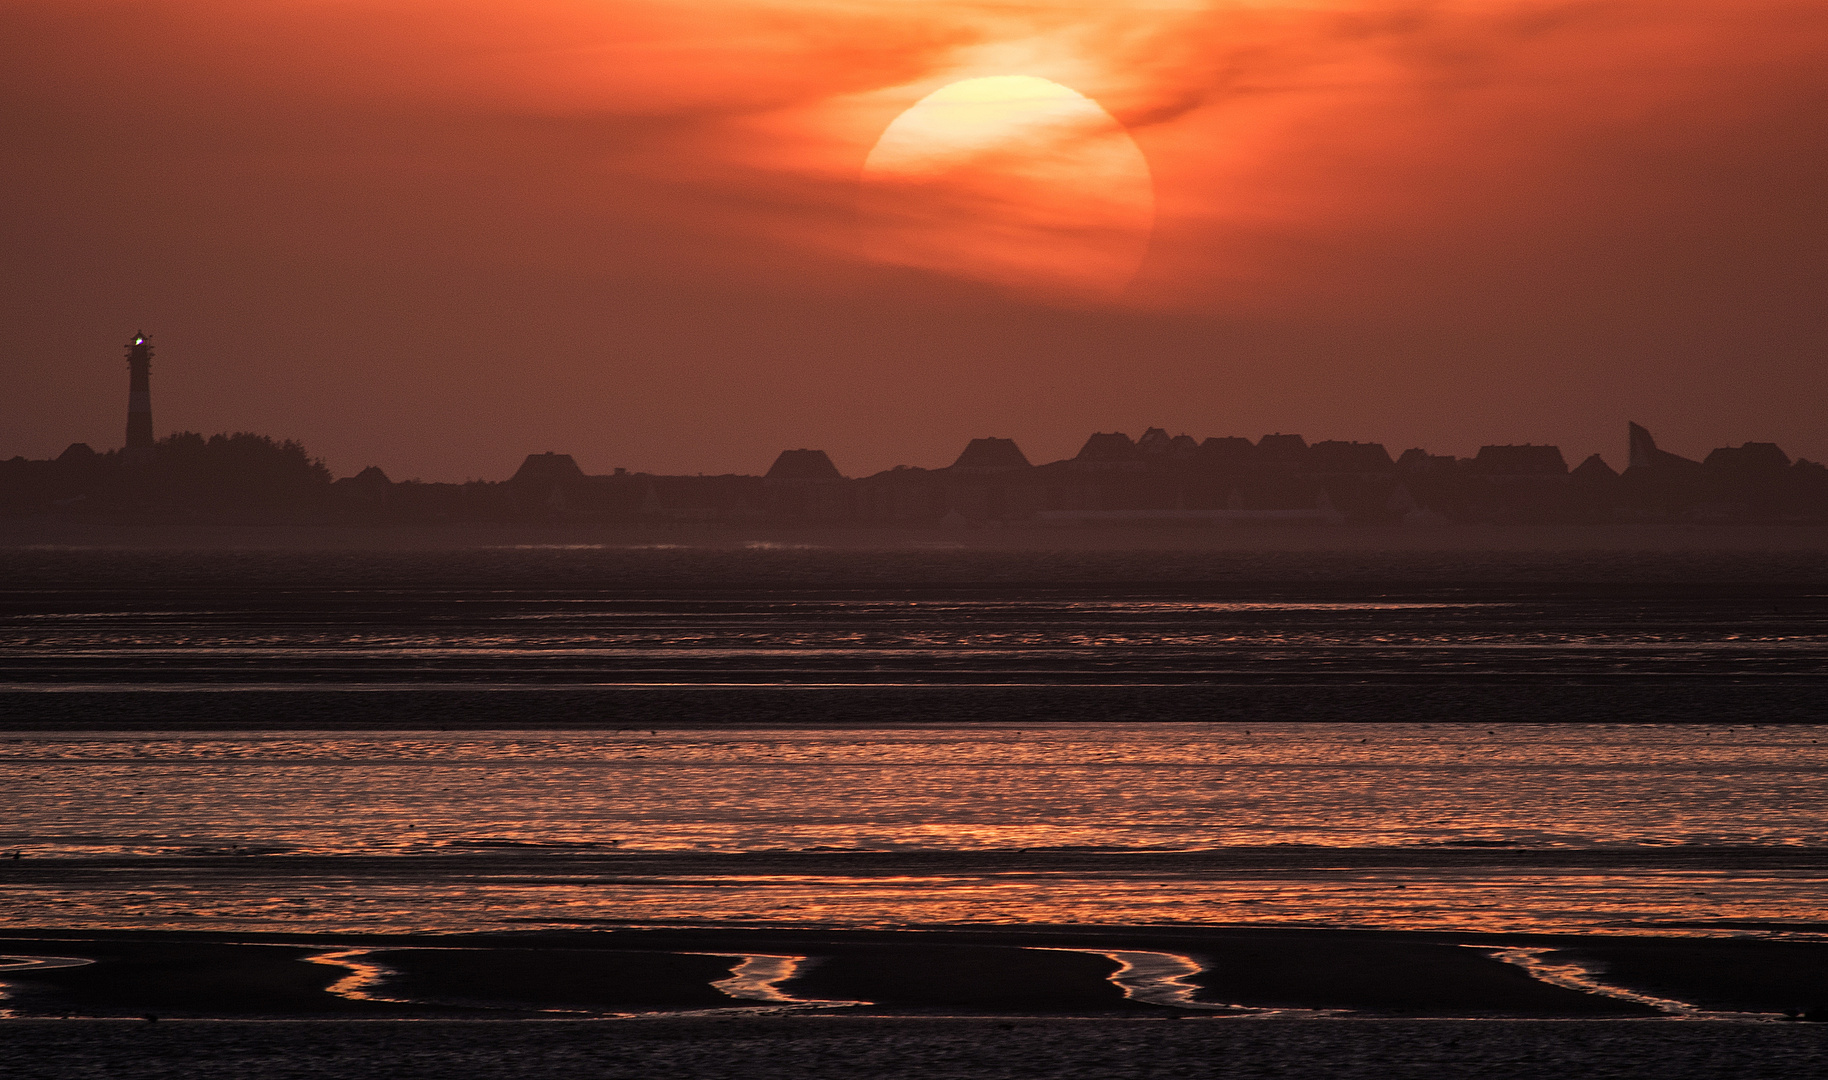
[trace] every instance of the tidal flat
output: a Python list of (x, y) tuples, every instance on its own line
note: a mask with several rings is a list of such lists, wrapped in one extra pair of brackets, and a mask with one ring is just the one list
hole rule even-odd
[(50, 547), (13, 551), (0, 587), (0, 855), (0, 1036), (10, 1076), (1183, 1076), (1818, 1076), (1824, 1064), (1828, 815), (1828, 561), (1807, 545), (1558, 549), (1340, 546), (1268, 550), (1235, 539), (1207, 547), (828, 550), (810, 542), (704, 547), (532, 542), (440, 551)]

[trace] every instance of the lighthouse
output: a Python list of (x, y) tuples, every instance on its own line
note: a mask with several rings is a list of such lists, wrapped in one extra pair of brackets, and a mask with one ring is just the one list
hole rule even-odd
[(150, 400), (149, 373), (152, 348), (142, 332), (127, 347), (127, 358), (130, 369), (130, 389), (126, 438), (126, 449), (130, 456), (141, 456), (151, 451), (154, 445)]

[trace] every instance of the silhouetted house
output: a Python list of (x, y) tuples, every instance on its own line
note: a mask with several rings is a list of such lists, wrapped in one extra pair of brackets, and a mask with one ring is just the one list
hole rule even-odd
[(1256, 447), (1249, 439), (1241, 437), (1209, 437), (1199, 444), (1195, 458), (1200, 467), (1229, 472), (1240, 472), (1252, 467), (1256, 458)]
[(1459, 466), (1462, 475), (1458, 490), (1458, 515), (1471, 520), (1506, 523), (1564, 520), (1572, 513), (1567, 465), (1557, 446), (1527, 444), (1521, 445), (1488, 445)]
[(55, 459), (58, 465), (66, 469), (88, 469), (98, 467), (102, 459), (87, 443), (77, 442), (71, 444)]
[(1703, 466), (1697, 462), (1660, 449), (1649, 431), (1636, 423), (1628, 423), (1629, 464), (1623, 475), (1622, 511), (1633, 516), (1661, 517), (1680, 512), (1708, 500)]
[(1318, 480), (1303, 473), (1307, 463), (1308, 444), (1298, 435), (1265, 435), (1254, 445), (1238, 438), (1208, 439), (1196, 459), (1187, 504), (1198, 507), (1213, 506), (1230, 514), (1311, 510), (1323, 490)]
[(533, 487), (580, 482), (584, 479), (584, 474), (571, 455), (550, 452), (529, 454), (507, 483), (518, 486)]
[(1604, 483), (1616, 481), (1620, 475), (1608, 465), (1600, 454), (1596, 453), (1591, 455), (1569, 473), (1572, 480), (1584, 483)]
[(1623, 487), (1620, 475), (1607, 464), (1600, 454), (1592, 454), (1569, 473), (1568, 483), (1571, 514), (1578, 520), (1592, 522), (1605, 520), (1612, 516), (1618, 507)]
[(1791, 467), (1791, 460), (1775, 443), (1748, 442), (1739, 447), (1724, 447), (1713, 450), (1702, 463), (1705, 468), (1745, 476), (1778, 476)]
[(1143, 436), (1138, 439), (1135, 445), (1138, 453), (1148, 457), (1156, 457), (1168, 455), (1173, 450), (1173, 440), (1163, 428), (1151, 427), (1146, 430)]
[(333, 492), (340, 496), (371, 504), (380, 504), (386, 502), (394, 486), (383, 470), (376, 466), (368, 466), (353, 476), (336, 480), (332, 485)]
[(523, 513), (564, 516), (570, 512), (583, 509), (582, 504), (588, 501), (586, 493), (589, 486), (586, 477), (571, 455), (550, 452), (529, 454), (516, 472), (506, 483), (515, 507)]
[(844, 479), (824, 450), (797, 449), (782, 451), (765, 475), (765, 479), (771, 481), (835, 481)]
[(950, 468), (932, 475), (942, 490), (943, 517), (966, 522), (999, 522), (1026, 518), (1032, 515), (1044, 501), (1043, 484), (1035, 475), (1035, 470), (1013, 440), (994, 438), (973, 439)]
[(1452, 475), (1457, 470), (1457, 460), (1450, 455), (1433, 455), (1421, 448), (1412, 448), (1407, 450), (1397, 459), (1396, 466), (1398, 471), (1406, 476), (1415, 477), (1444, 477)]
[(1140, 467), (1142, 456), (1136, 445), (1125, 433), (1093, 433), (1072, 461), (1077, 465), (1091, 467)]
[(1738, 447), (1724, 447), (1713, 450), (1703, 462), (1698, 485), (1702, 492), (1702, 502), (1691, 508), (1691, 516), (1720, 518), (1779, 517), (1800, 511), (1804, 500), (1791, 460), (1775, 443), (1748, 442)]
[(1262, 436), (1256, 446), (1255, 461), (1258, 467), (1268, 470), (1293, 472), (1304, 470), (1307, 461), (1308, 447), (1301, 435), (1276, 433)]
[(1305, 471), (1316, 475), (1347, 477), (1379, 477), (1395, 472), (1395, 465), (1383, 444), (1334, 441), (1322, 441), (1309, 446), (1305, 462)]
[(1010, 439), (989, 437), (972, 439), (950, 468), (954, 470), (1003, 470), (1032, 468), (1031, 464), (1015, 442)]
[(1397, 486), (1396, 467), (1383, 444), (1336, 441), (1323, 441), (1310, 445), (1303, 465), (1305, 477), (1317, 483), (1327, 498), (1327, 504), (1349, 517), (1367, 520), (1382, 520), (1391, 517), (1388, 502)]
[(763, 479), (765, 510), (768, 516), (782, 520), (832, 522), (852, 517), (853, 508), (849, 484), (823, 450), (801, 449), (782, 451)]
[(1649, 431), (1634, 422), (1628, 422), (1628, 444), (1629, 452), (1627, 474), (1635, 470), (1644, 470), (1685, 474), (1692, 474), (1700, 468), (1700, 463), (1660, 449)]
[(1434, 455), (1422, 448), (1410, 448), (1402, 453), (1394, 464), (1394, 474), (1405, 497), (1397, 499), (1395, 489), (1385, 505), (1386, 513), (1408, 522), (1418, 523), (1467, 518), (1467, 482), (1458, 460), (1449, 455)]

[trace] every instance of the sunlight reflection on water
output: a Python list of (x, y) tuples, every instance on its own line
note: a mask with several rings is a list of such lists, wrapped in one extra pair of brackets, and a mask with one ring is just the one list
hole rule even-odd
[(1762, 728), (1595, 726), (1122, 724), (872, 730), (671, 730), (662, 732), (169, 735), (146, 734), (0, 736), (0, 763), (11, 776), (10, 817), (0, 828), (0, 846), (31, 848), (33, 855), (299, 852), (317, 854), (421, 853), (467, 846), (539, 845), (632, 851), (757, 851), (782, 849), (973, 850), (1069, 847), (1183, 850), (1266, 844), (1572, 847), (1711, 844), (1828, 845), (1828, 730), (1818, 726)]
[[(49, 734), (0, 737), (10, 814), (0, 826), (0, 848), (23, 851), (38, 870), (122, 857), (167, 861), (84, 871), (81, 880), (0, 878), (0, 925), (264, 925), (280, 922), (344, 929), (444, 929), (575, 922), (772, 921), (889, 925), (917, 922), (1243, 922), (1511, 930), (1819, 919), (1822, 872), (1800, 864), (1740, 865), (1708, 853), (1828, 848), (1828, 750), (1823, 727), (1078, 724), (853, 730), (209, 734)], [(1140, 864), (1152, 854), (1321, 850), (1264, 866)], [(1365, 866), (1323, 855), (1367, 850), (1434, 853), (1415, 865)], [(1545, 863), (1543, 853), (1668, 853), (1670, 861)], [(832, 862), (872, 852), (910, 861), (859, 874)], [(995, 867), (957, 861), (994, 851)], [(356, 858), (392, 858), (384, 874)], [(625, 871), (626, 859), (673, 859)]]

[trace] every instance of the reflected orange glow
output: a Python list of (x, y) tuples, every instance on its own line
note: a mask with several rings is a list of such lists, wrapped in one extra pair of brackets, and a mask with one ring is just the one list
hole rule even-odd
[[(1269, 725), (1069, 724), (848, 731), (710, 729), (651, 732), (277, 733), (178, 739), (159, 733), (49, 736), (21, 741), (11, 759), (39, 777), (19, 800), (14, 827), (33, 835), (34, 890), (0, 898), (0, 922), (56, 917), (88, 926), (263, 927), (276, 923), (328, 932), (497, 929), (506, 925), (768, 921), (853, 926), (928, 924), (1321, 924), (1403, 929), (1715, 934), (1820, 921), (1823, 729), (1798, 725), (1756, 734), (1696, 726)], [(363, 949), (318, 957), (353, 973), (331, 992), (371, 995), (386, 971)], [(735, 973), (752, 998), (787, 976), (778, 956)], [(1174, 968), (1154, 959), (1130, 973), (1170, 993)], [(158, 856), (170, 871), (92, 857), (126, 852)], [(129, 774), (143, 796), (111, 798)]]
[(303, 957), (305, 962), (344, 969), (349, 973), (326, 987), (324, 993), (352, 1001), (405, 1003), (406, 999), (385, 996), (377, 992), (387, 979), (398, 974), (395, 970), (370, 959), (378, 950), (365, 948), (333, 951)]

